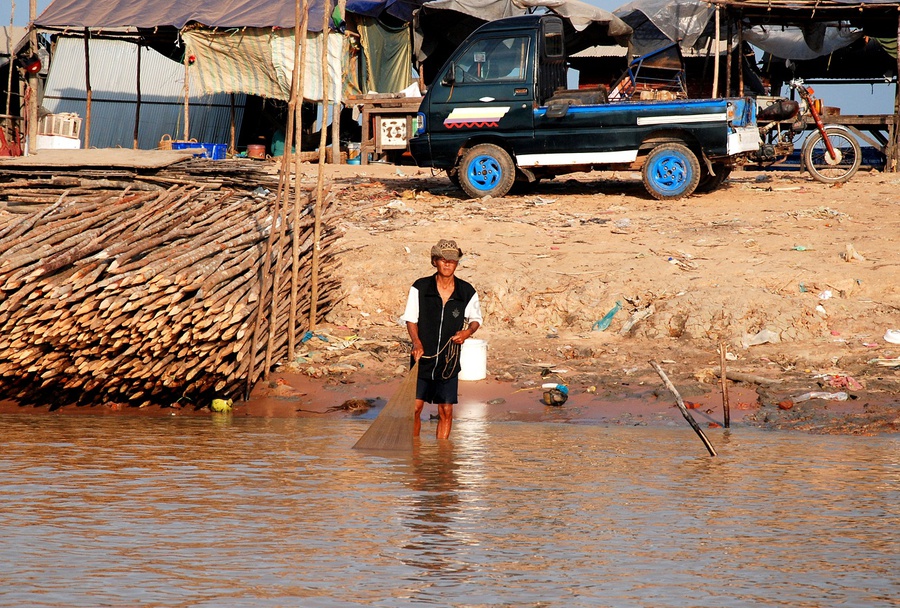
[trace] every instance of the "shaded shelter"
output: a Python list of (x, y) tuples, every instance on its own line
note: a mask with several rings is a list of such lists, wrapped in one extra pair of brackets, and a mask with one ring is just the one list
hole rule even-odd
[[(192, 87), (205, 94), (260, 95), (273, 99), (288, 100), (293, 62), (292, 50), (295, 8), (293, 3), (260, 3), (249, 0), (224, 3), (208, 0), (188, 4), (151, 0), (136, 2), (129, 0), (114, 0), (100, 3), (89, 0), (55, 0), (35, 21), (35, 27), (47, 32), (78, 33), (87, 38), (113, 38), (156, 49), (183, 65), (185, 106), (182, 138), (194, 137), (189, 128), (190, 91)], [(342, 37), (336, 36), (329, 40), (329, 69), (334, 89), (329, 99), (340, 99), (343, 66)], [(310, 51), (306, 59), (307, 77), (304, 97), (313, 100), (322, 99), (321, 57)], [(312, 0), (308, 9), (308, 44), (313, 45), (321, 36), (324, 17), (325, 0)], [(86, 120), (89, 134), (91, 98), (89, 56), (85, 55), (85, 74)]]
[[(791, 27), (800, 29), (805, 43), (812, 49), (823, 48), (828, 27), (834, 23), (861, 31), (863, 36), (885, 39), (881, 45), (890, 49), (889, 40), (900, 41), (900, 3), (896, 0), (872, 0), (868, 2), (851, 2), (847, 0), (711, 0), (711, 3), (727, 14), (729, 20), (736, 23), (739, 38), (745, 29), (761, 26), (766, 28), (779, 27)], [(861, 131), (866, 130), (881, 143), (887, 161), (886, 170), (897, 171), (898, 149), (900, 145), (900, 89), (897, 85), (900, 60), (895, 52), (893, 56), (895, 60), (893, 73), (882, 73), (882, 82), (888, 77), (894, 84), (894, 113), (889, 115), (829, 116), (829, 122), (845, 125), (855, 130), (862, 139), (867, 139)], [(741, 78), (740, 71), (735, 77)]]

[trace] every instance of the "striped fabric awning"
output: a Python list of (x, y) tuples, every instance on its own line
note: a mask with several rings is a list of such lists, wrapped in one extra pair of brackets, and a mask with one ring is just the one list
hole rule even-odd
[[(182, 32), (189, 53), (196, 58), (191, 68), (191, 79), (198, 83), (203, 93), (243, 93), (288, 101), (294, 62), (294, 40), (293, 29), (244, 28), (237, 30), (192, 29)], [(308, 33), (306, 40), (306, 51), (304, 71), (304, 100), (321, 101), (323, 97), (322, 50), (322, 33)], [(339, 34), (330, 34), (328, 38), (328, 70), (329, 84), (328, 101), (333, 102), (340, 100), (343, 87), (343, 76), (348, 55), (346, 38)]]

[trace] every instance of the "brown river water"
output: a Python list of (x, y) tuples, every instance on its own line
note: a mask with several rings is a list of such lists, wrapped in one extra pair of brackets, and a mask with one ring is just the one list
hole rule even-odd
[(897, 606), (900, 588), (900, 436), (843, 437), (767, 432), (740, 428), (707, 432), (720, 455), (712, 459), (689, 428), (612, 427), (586, 424), (485, 422), (474, 418), (457, 421), (449, 444), (433, 440), (433, 423), (424, 423), (423, 438), (412, 454), (384, 457), (351, 449), (370, 421), (364, 419), (166, 418), (0, 415), (0, 606), (566, 606), (724, 607), (729, 606)]

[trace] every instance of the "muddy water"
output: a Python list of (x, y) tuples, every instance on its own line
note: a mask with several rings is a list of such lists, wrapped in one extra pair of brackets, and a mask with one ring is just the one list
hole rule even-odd
[(410, 458), (384, 458), (350, 449), (369, 423), (363, 420), (257, 419), (149, 419), (79, 416), (0, 416), (0, 606), (452, 606), (894, 606), (900, 586), (897, 532), (900, 522), (900, 437), (859, 438), (767, 433), (745, 429), (709, 433), (720, 457), (710, 458), (690, 429), (610, 428), (588, 425), (459, 421), (451, 445), (439, 445), (428, 435)]

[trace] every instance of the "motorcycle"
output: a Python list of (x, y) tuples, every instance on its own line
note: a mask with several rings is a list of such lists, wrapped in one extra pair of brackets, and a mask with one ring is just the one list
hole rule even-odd
[(802, 79), (796, 78), (787, 84), (800, 98), (800, 102), (783, 98), (758, 98), (759, 107), (758, 116), (762, 144), (755, 160), (764, 166), (777, 164), (794, 152), (796, 142), (812, 122), (816, 128), (804, 140), (801, 147), (801, 167), (806, 169), (815, 180), (830, 184), (848, 181), (861, 166), (862, 154), (860, 146), (850, 129), (842, 125), (825, 125), (822, 119), (822, 101), (813, 97), (814, 90), (804, 85)]

